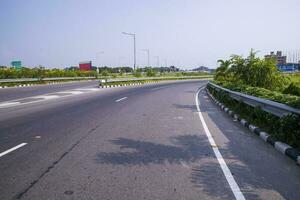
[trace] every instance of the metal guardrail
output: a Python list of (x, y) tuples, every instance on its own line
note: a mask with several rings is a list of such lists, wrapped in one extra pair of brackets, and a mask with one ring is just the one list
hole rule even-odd
[(64, 80), (72, 80), (89, 79), (97, 79), (94, 77), (55, 77), (51, 78), (29, 78), (13, 79), (0, 79), (0, 83), (9, 83), (26, 82), (34, 82), (44, 80), (42, 81), (47, 81)]
[(238, 101), (241, 101), (250, 106), (255, 107), (259, 107), (263, 110), (279, 117), (283, 117), (289, 113), (293, 113), (299, 115), (300, 115), (300, 109), (295, 108), (287, 105), (269, 100), (245, 94), (227, 89), (213, 83), (209, 82), (208, 85), (215, 89), (217, 91), (222, 91), (228, 93), (230, 97)]

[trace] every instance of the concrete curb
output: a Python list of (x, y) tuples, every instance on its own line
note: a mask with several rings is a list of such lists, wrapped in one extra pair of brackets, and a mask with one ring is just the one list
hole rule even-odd
[(223, 110), (236, 120), (240, 122), (243, 126), (247, 128), (252, 132), (259, 136), (263, 141), (270, 144), (271, 145), (278, 151), (292, 159), (298, 164), (296, 165), (300, 165), (300, 151), (292, 147), (287, 144), (277, 140), (274, 137), (263, 131), (258, 127), (252, 124), (251, 124), (244, 119), (240, 118), (240, 116), (232, 111), (213, 97), (210, 93), (206, 87), (206, 89), (207, 93), (216, 105), (217, 105)]
[(150, 81), (152, 82), (138, 83), (131, 83), (120, 85), (111, 85), (103, 86), (99, 86), (99, 88), (106, 88), (117, 87), (121, 87), (136, 86), (144, 85), (148, 84), (159, 83), (158, 81)]

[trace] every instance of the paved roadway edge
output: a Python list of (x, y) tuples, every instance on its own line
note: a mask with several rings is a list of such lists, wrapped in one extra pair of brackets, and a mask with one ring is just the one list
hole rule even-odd
[(252, 132), (259, 136), (261, 139), (267, 143), (271, 144), (275, 149), (295, 161), (298, 166), (300, 165), (300, 151), (283, 142), (279, 141), (274, 137), (263, 131), (258, 127), (241, 118), (240, 117), (239, 115), (235, 113), (223, 104), (213, 97), (213, 95), (209, 92), (207, 88), (206, 89), (206, 90), (208, 94), (215, 104), (219, 106), (222, 110), (228, 114), (236, 120), (240, 122), (241, 125), (247, 128)]
[(202, 124), (207, 137), (209, 141), (215, 155), (221, 168), (230, 187), (236, 199), (237, 200), (245, 200), (245, 198), (239, 187), (234, 178), (224, 159), (219, 150), (210, 132), (202, 114), (201, 109), (200, 111), (199, 101), (198, 97), (200, 92), (201, 91), (207, 86), (205, 85), (201, 87), (200, 87), (197, 92), (195, 98), (196, 105), (199, 117)]

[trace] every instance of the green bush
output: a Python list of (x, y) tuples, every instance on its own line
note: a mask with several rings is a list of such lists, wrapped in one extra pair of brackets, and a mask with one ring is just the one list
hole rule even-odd
[(147, 68), (146, 71), (146, 76), (149, 77), (154, 77), (156, 75), (156, 71), (155, 70), (151, 68)]
[(241, 56), (235, 55), (231, 56), (231, 59), (227, 60), (219, 60), (220, 67), (216, 69), (215, 80), (220, 81), (232, 82), (236, 84), (242, 84), (254, 87), (258, 87), (273, 90), (281, 90), (288, 80), (284, 78), (279, 71), (276, 66), (276, 61), (273, 59), (263, 59), (256, 57), (256, 54), (252, 49), (248, 57), (244, 58)]
[(136, 71), (133, 73), (134, 77), (138, 78), (142, 77), (142, 75), (140, 71)]
[(285, 89), (283, 91), (284, 94), (289, 94), (293, 95), (300, 96), (300, 87), (295, 85), (295, 83), (291, 82), (293, 83), (289, 83), (291, 84)]
[(254, 87), (249, 86), (241, 84), (236, 84), (232, 82), (228, 82), (214, 81), (214, 83), (221, 86), (231, 90), (262, 98), (270, 100), (289, 105), (293, 107), (300, 108), (300, 96), (297, 96), (289, 94), (284, 94), (280, 92), (276, 91), (269, 90), (264, 88)]

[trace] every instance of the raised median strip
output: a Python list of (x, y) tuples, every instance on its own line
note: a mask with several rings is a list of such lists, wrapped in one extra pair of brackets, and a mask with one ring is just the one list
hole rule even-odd
[(263, 131), (258, 127), (254, 125), (249, 123), (244, 119), (240, 118), (240, 116), (232, 111), (224, 105), (217, 100), (215, 98), (209, 91), (210, 90), (206, 89), (207, 92), (210, 97), (214, 103), (220, 107), (221, 109), (227, 113), (236, 120), (238, 121), (244, 126), (257, 135), (265, 142), (270, 144), (271, 145), (278, 151), (292, 159), (298, 164), (296, 165), (300, 165), (300, 152), (298, 149), (294, 148), (287, 144), (283, 142), (277, 140), (274, 137)]
[(181, 77), (152, 77), (140, 78), (116, 79), (100, 80), (99, 83), (99, 87), (102, 88), (116, 87), (127, 86), (131, 86), (149, 84), (158, 83), (162, 81), (170, 81), (189, 80), (211, 80), (212, 78), (212, 76), (183, 76)]

